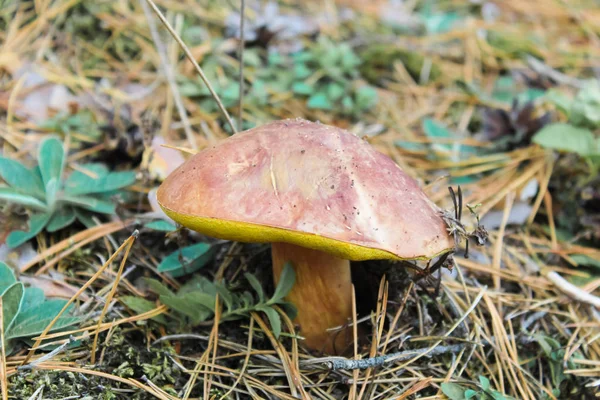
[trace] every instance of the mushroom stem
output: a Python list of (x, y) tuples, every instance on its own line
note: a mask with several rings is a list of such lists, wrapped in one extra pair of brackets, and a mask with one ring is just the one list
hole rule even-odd
[(273, 271), (276, 285), (286, 262), (292, 262), (296, 275), (296, 283), (286, 298), (298, 308), (298, 314), (295, 320), (300, 326), (300, 334), (305, 338), (304, 343), (310, 349), (322, 351), (328, 354), (341, 354), (353, 340), (350, 329), (328, 333), (327, 329), (346, 324), (352, 318), (352, 288), (350, 262), (333, 256), (324, 252), (285, 243), (272, 243), (272, 249)]

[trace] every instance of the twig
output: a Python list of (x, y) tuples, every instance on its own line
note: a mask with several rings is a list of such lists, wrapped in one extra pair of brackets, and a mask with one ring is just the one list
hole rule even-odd
[[(331, 357), (320, 359), (310, 360), (310, 364), (317, 363), (324, 365), (331, 370), (346, 370), (365, 369), (383, 366), (388, 360), (393, 359), (393, 361), (404, 361), (420, 355), (424, 355), (430, 357), (437, 355), (449, 353), (456, 353), (465, 347), (465, 343), (446, 346), (439, 346), (430, 351), (430, 347), (387, 354), (386, 355), (363, 359), (354, 360), (341, 357)], [(307, 361), (304, 365), (308, 364)]]
[[(442, 346), (438, 346), (432, 349), (431, 347), (407, 350), (375, 357), (363, 359), (349, 359), (342, 357), (325, 357), (306, 360), (301, 363), (303, 367), (309, 367), (317, 365), (332, 370), (346, 370), (365, 369), (382, 366), (391, 361), (404, 361), (412, 358), (416, 356), (424, 356), (429, 358), (433, 356), (450, 353), (456, 353), (468, 346), (476, 345), (479, 346), (488, 346), (496, 342), (495, 337), (488, 341), (483, 339), (480, 343), (464, 343)], [(534, 337), (526, 336), (518, 336), (518, 342), (522, 344), (527, 344), (535, 341)]]
[(17, 366), (17, 370), (28, 370), (32, 369), (37, 365), (51, 359), (58, 354), (65, 350), (65, 348), (76, 340), (72, 335), (71, 335), (67, 341), (47, 354), (37, 359), (26, 365)]
[(547, 76), (558, 83), (571, 86), (580, 89), (586, 85), (584, 81), (567, 75), (560, 72), (552, 68), (543, 62), (532, 56), (529, 54), (526, 58), (527, 63), (532, 70), (541, 75)]
[(240, 21), (240, 34), (239, 61), (240, 65), (239, 70), (239, 103), (238, 126), (238, 130), (243, 130), (242, 121), (243, 123), (243, 103), (244, 81), (243, 75), (244, 67), (244, 59), (245, 37), (244, 32), (245, 0), (241, 0)]
[(174, 76), (173, 69), (170, 64), (167, 55), (167, 51), (164, 44), (161, 39), (159, 34), (153, 17), (148, 6), (144, 0), (139, 0), (148, 23), (152, 38), (154, 42), (160, 59), (160, 63), (163, 70), (172, 93), (175, 104), (183, 125), (184, 130), (189, 143), (194, 150), (198, 149), (187, 113), (185, 108)]
[(575, 300), (590, 304), (599, 309), (600, 309), (600, 298), (589, 293), (584, 291), (576, 286), (572, 284), (563, 278), (557, 273), (554, 271), (552, 271), (548, 273), (547, 272), (546, 277), (564, 293)]
[(190, 61), (191, 61), (202, 80), (204, 82), (220, 110), (223, 114), (234, 133), (237, 132), (235, 125), (226, 109), (201, 68), (197, 62), (189, 49), (178, 35), (152, 0), (146, 0), (166, 28), (181, 47)]

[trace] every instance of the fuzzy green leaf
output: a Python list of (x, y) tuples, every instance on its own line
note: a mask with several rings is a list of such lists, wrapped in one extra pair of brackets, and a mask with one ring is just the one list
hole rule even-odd
[(35, 173), (17, 161), (2, 157), (0, 157), (0, 176), (14, 189), (19, 192), (40, 198), (44, 198), (44, 186), (39, 176)]
[(478, 394), (478, 392), (472, 389), (467, 389), (464, 393), (464, 398), (468, 400), (469, 400), (477, 396)]
[(92, 213), (82, 209), (78, 208), (74, 208), (74, 212), (77, 219), (79, 221), (88, 228), (91, 228), (97, 226), (96, 222), (93, 220)]
[(7, 238), (6, 243), (10, 248), (14, 248), (26, 242), (37, 235), (46, 225), (51, 218), (52, 214), (48, 213), (42, 214), (36, 214), (31, 216), (29, 220), (29, 231), (15, 231), (11, 232)]
[(142, 278), (143, 282), (148, 285), (149, 289), (153, 292), (159, 295), (172, 296), (175, 294), (166, 286), (157, 280), (156, 279), (146, 278)]
[(598, 149), (593, 133), (587, 129), (577, 127), (567, 123), (553, 123), (546, 126), (536, 133), (532, 140), (535, 143), (543, 147), (555, 150), (572, 152), (584, 156), (588, 156), (600, 154), (600, 149)]
[(257, 293), (260, 304), (265, 302), (265, 295), (262, 286), (258, 280), (253, 274), (249, 273), (244, 273), (245, 277), (248, 281), (256, 293)]
[(48, 186), (51, 181), (60, 182), (64, 166), (65, 153), (63, 145), (57, 138), (48, 138), (41, 143), (38, 154), (38, 160), (43, 183), (47, 193), (48, 191)]
[(0, 262), (0, 295), (6, 291), (12, 285), (17, 282), (13, 270), (3, 262)]
[(465, 389), (458, 384), (450, 382), (445, 382), (441, 384), (442, 391), (450, 400), (465, 400)]
[(312, 109), (331, 110), (333, 107), (331, 102), (323, 92), (317, 92), (309, 98), (307, 103), (307, 107)]
[(94, 178), (79, 171), (74, 171), (65, 184), (65, 191), (70, 195), (77, 195), (99, 193), (107, 192), (117, 190), (132, 185), (136, 180), (135, 172), (133, 171), (113, 172), (106, 175)]
[[(67, 301), (62, 299), (51, 299), (20, 313), (15, 320), (14, 326), (7, 332), (7, 338), (11, 339), (31, 337), (42, 333), (63, 308)], [(81, 317), (71, 315), (70, 312), (73, 308), (71, 305), (56, 322), (52, 327), (50, 332), (55, 332), (66, 327), (79, 323), (81, 321)]]
[(192, 323), (195, 324), (204, 321), (214, 314), (215, 300), (216, 299), (204, 293), (196, 292), (189, 292), (182, 295), (161, 295), (160, 298), (161, 302), (166, 305), (174, 311), (189, 317)]
[[(122, 296), (118, 299), (125, 304), (128, 308), (132, 310), (138, 314), (142, 314), (150, 311), (156, 308), (156, 305), (151, 301), (135, 296)], [(153, 320), (166, 326), (167, 321), (164, 315), (161, 314), (151, 318)]]
[(5, 339), (10, 339), (6, 334), (12, 326), (15, 319), (19, 313), (21, 307), (21, 303), (24, 293), (24, 288), (22, 283), (18, 282), (8, 288), (2, 295), (3, 328), (5, 335)]
[(600, 260), (591, 257), (583, 254), (574, 254), (569, 257), (579, 265), (591, 266), (596, 268), (600, 268)]
[(49, 232), (54, 232), (64, 228), (74, 222), (76, 218), (73, 209), (70, 207), (63, 207), (55, 212), (46, 226), (46, 230)]
[(479, 380), (481, 388), (485, 391), (489, 390), (490, 388), (490, 382), (488, 378), (484, 376), (479, 376)]
[(89, 196), (66, 196), (62, 198), (62, 200), (69, 203), (90, 211), (107, 214), (114, 214), (116, 210), (115, 204), (114, 203)]
[(291, 263), (287, 262), (285, 265), (279, 278), (279, 282), (271, 299), (266, 304), (275, 304), (281, 302), (285, 296), (287, 296), (290, 291), (295, 283), (296, 275), (293, 267)]
[(178, 228), (174, 224), (164, 220), (155, 220), (144, 224), (144, 227), (150, 229), (157, 231), (166, 232), (172, 232), (176, 230)]
[(307, 96), (311, 94), (314, 90), (313, 86), (308, 84), (304, 82), (295, 82), (292, 86), (292, 91), (296, 94), (305, 95)]
[(194, 272), (207, 264), (212, 258), (214, 254), (214, 247), (207, 243), (200, 243), (177, 250), (166, 257), (165, 257), (158, 267), (158, 271), (164, 273), (170, 273), (172, 276), (177, 277)]
[(34, 287), (30, 287), (25, 289), (21, 307), (21, 312), (25, 312), (30, 309), (41, 304), (45, 301), (45, 295), (42, 289)]
[(15, 203), (20, 204), (26, 207), (32, 208), (41, 211), (47, 211), (47, 205), (43, 202), (32, 196), (21, 193), (13, 188), (9, 187), (0, 187), (0, 200), (4, 200), (10, 203)]
[(224, 286), (216, 283), (215, 287), (218, 293), (220, 298), (223, 302), (227, 308), (227, 312), (232, 312), (235, 308), (236, 304), (235, 303), (233, 294)]
[(279, 315), (276, 310), (270, 307), (257, 307), (257, 310), (261, 311), (265, 313), (268, 319), (271, 326), (271, 330), (276, 338), (279, 338), (281, 331), (281, 319)]

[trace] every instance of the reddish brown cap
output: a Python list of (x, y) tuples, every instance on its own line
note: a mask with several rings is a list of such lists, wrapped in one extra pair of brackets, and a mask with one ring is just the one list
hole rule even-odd
[(320, 250), (351, 260), (380, 259), (428, 259), (454, 248), (437, 206), (430, 201), (415, 181), (405, 173), (388, 157), (378, 152), (366, 142), (345, 130), (299, 119), (273, 122), (235, 135), (195, 155), (171, 174), (158, 189), (158, 201), (168, 215), (182, 225), (214, 237), (247, 242), (286, 242)]

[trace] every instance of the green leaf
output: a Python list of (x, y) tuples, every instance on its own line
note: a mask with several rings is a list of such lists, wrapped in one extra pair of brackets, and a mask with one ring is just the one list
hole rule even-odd
[(0, 262), (0, 295), (6, 291), (12, 285), (17, 282), (13, 270), (3, 262)]
[(132, 185), (136, 180), (136, 176), (134, 171), (113, 172), (106, 175), (95, 178), (79, 171), (74, 171), (66, 182), (65, 185), (65, 191), (70, 195), (77, 195), (99, 193), (117, 190)]
[(332, 104), (325, 94), (321, 92), (317, 92), (309, 98), (307, 103), (307, 107), (312, 109), (331, 110), (332, 108)]
[(27, 168), (17, 161), (2, 157), (0, 157), (0, 176), (12, 187), (18, 192), (31, 195), (43, 199), (45, 190), (42, 182), (39, 176), (31, 170)]
[(586, 127), (593, 129), (600, 127), (600, 83), (595, 80), (594, 81), (588, 82), (577, 94), (572, 104), (569, 121), (580, 127)]
[(51, 213), (45, 213), (43, 214), (35, 214), (30, 217), (29, 222), (29, 231), (15, 231), (11, 232), (7, 238), (6, 243), (9, 248), (14, 248), (26, 242), (37, 235), (46, 225), (50, 219), (52, 215)]
[(292, 86), (292, 90), (295, 94), (306, 95), (310, 95), (314, 90), (313, 86), (308, 84), (304, 82), (295, 82)]
[(356, 91), (355, 96), (356, 108), (359, 110), (368, 110), (376, 104), (378, 100), (378, 96), (377, 92), (373, 87), (365, 85), (361, 87)]
[(472, 398), (473, 398), (478, 395), (478, 392), (472, 389), (467, 389), (464, 393), (464, 398), (468, 400)]
[(49, 232), (54, 232), (64, 228), (74, 222), (76, 218), (73, 209), (70, 207), (63, 207), (54, 213), (45, 229)]
[(159, 295), (172, 296), (175, 294), (166, 286), (159, 281), (155, 279), (147, 278), (142, 278), (143, 282), (148, 285), (149, 289), (153, 292)]
[(174, 224), (164, 220), (155, 220), (144, 224), (144, 227), (150, 229), (158, 231), (167, 232), (172, 232), (176, 230), (178, 228)]
[(205, 266), (213, 257), (215, 248), (207, 243), (199, 243), (178, 250), (164, 258), (158, 267), (158, 271), (164, 273), (166, 272), (175, 277), (179, 277), (193, 272)]
[(600, 260), (595, 259), (589, 256), (581, 254), (574, 254), (569, 257), (579, 265), (591, 266), (593, 267), (600, 268)]
[(340, 99), (344, 94), (345, 93), (345, 89), (341, 84), (337, 83), (334, 82), (327, 85), (327, 97), (331, 100), (336, 101)]
[(48, 186), (53, 179), (56, 182), (60, 182), (64, 166), (65, 153), (63, 145), (57, 138), (48, 138), (43, 141), (40, 147), (38, 155), (38, 160), (43, 183), (47, 193), (48, 191)]
[(49, 181), (46, 185), (45, 192), (46, 196), (45, 200), (47, 205), (49, 209), (53, 209), (56, 201), (56, 197), (59, 187), (59, 180), (55, 178), (53, 178), (49, 180)]
[[(143, 314), (152, 310), (156, 308), (156, 306), (153, 302), (139, 297), (133, 296), (122, 296), (118, 298), (122, 302), (130, 309), (139, 314)], [(166, 326), (167, 321), (164, 315), (161, 314), (151, 318), (153, 320)]]
[(294, 284), (296, 279), (296, 275), (293, 267), (290, 262), (286, 262), (279, 278), (279, 282), (272, 297), (267, 303), (271, 305), (278, 303), (290, 292)]
[(244, 275), (245, 277), (252, 287), (257, 294), (260, 303), (264, 303), (265, 301), (265, 295), (262, 286), (258, 280), (253, 274), (249, 273), (245, 273)]
[(110, 214), (114, 214), (116, 210), (115, 204), (111, 202), (103, 200), (88, 196), (79, 196), (75, 197), (71, 196), (64, 196), (61, 200), (68, 203), (72, 204), (87, 210), (93, 211), (99, 213)]
[(192, 323), (195, 324), (206, 320), (214, 314), (215, 302), (215, 298), (204, 293), (196, 292), (187, 292), (189, 293), (174, 295), (161, 295), (160, 298), (161, 302), (166, 305), (174, 311), (189, 317)]
[(531, 141), (543, 147), (555, 150), (572, 152), (584, 156), (594, 155), (600, 153), (600, 150), (597, 148), (594, 135), (590, 130), (576, 127), (567, 123), (553, 123), (546, 126), (536, 133)]
[(82, 209), (78, 208), (75, 208), (74, 211), (76, 217), (82, 224), (86, 226), (86, 228), (91, 228), (97, 226), (96, 222), (94, 221), (91, 213)]
[(25, 289), (21, 307), (21, 312), (24, 312), (43, 303), (45, 300), (45, 295), (42, 289), (34, 287), (30, 287)]
[(29, 195), (23, 194), (13, 188), (5, 187), (0, 187), (0, 200), (4, 200), (10, 203), (15, 203), (41, 211), (47, 211), (47, 205), (41, 201), (34, 197)]
[(573, 101), (571, 98), (561, 91), (557, 89), (550, 89), (545, 93), (544, 98), (548, 101), (556, 106), (557, 108), (568, 116), (570, 112)]
[(484, 376), (479, 376), (479, 381), (481, 386), (484, 391), (486, 391), (490, 389), (490, 382), (488, 378)]
[(21, 306), (21, 301), (24, 294), (24, 288), (22, 283), (18, 282), (8, 288), (2, 295), (3, 328), (5, 335), (5, 339), (9, 338), (7, 334), (20, 310)]
[(218, 293), (221, 300), (222, 300), (226, 307), (228, 312), (230, 312), (234, 310), (235, 306), (234, 297), (230, 291), (224, 286), (216, 283), (215, 287)]
[[(39, 305), (19, 314), (16, 319), (13, 327), (8, 331), (7, 336), (9, 339), (30, 337), (41, 334), (56, 317), (67, 301), (60, 299), (51, 299)], [(80, 323), (82, 319), (81, 317), (70, 315), (70, 311), (74, 308), (71, 306), (59, 318), (52, 327), (50, 332), (56, 332), (66, 327)]]
[(281, 331), (281, 319), (279, 315), (276, 310), (270, 307), (257, 307), (256, 309), (265, 313), (268, 319), (271, 326), (271, 330), (276, 338), (279, 338)]
[(442, 391), (449, 399), (454, 400), (465, 400), (465, 389), (458, 384), (450, 382), (445, 382), (441, 383), (441, 387)]

